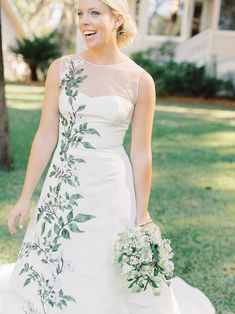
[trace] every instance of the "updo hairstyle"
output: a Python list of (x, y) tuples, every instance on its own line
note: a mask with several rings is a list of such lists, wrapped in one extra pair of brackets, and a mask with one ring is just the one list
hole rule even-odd
[(111, 9), (113, 15), (122, 15), (124, 20), (117, 30), (117, 45), (120, 47), (130, 45), (133, 41), (137, 33), (137, 28), (136, 23), (130, 14), (130, 12), (129, 5), (127, 0), (101, 0), (101, 2), (109, 6)]

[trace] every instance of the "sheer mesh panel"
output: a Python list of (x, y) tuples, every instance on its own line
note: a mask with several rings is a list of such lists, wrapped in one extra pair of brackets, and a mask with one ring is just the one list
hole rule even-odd
[(88, 62), (77, 54), (73, 54), (61, 57), (60, 68), (60, 78), (62, 79), (68, 71), (70, 64), (71, 59), (76, 67), (85, 69), (80, 74), (89, 76), (80, 84), (78, 91), (91, 97), (114, 95), (122, 97), (126, 99), (135, 105), (138, 95), (138, 86), (140, 77), (144, 69), (137, 65), (134, 61), (130, 59), (122, 63), (117, 64), (105, 65), (100, 65)]

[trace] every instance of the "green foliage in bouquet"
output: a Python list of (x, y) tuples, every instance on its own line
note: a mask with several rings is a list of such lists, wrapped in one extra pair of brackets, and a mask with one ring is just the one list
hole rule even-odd
[(153, 228), (128, 227), (126, 231), (118, 233), (114, 246), (114, 261), (120, 269), (122, 274), (126, 279), (128, 284), (128, 288), (133, 292), (138, 292), (145, 291), (149, 285), (151, 286), (155, 295), (159, 295), (161, 292), (161, 287), (170, 286), (170, 280), (173, 276), (174, 265), (171, 259), (174, 255), (170, 245), (171, 241), (168, 239), (162, 239), (159, 228), (156, 226)]

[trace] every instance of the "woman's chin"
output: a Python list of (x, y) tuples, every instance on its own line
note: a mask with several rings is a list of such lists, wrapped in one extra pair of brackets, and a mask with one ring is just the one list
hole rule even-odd
[(85, 45), (86, 43), (86, 47), (91, 49), (92, 48), (97, 48), (101, 46), (101, 43), (99, 42), (86, 42)]

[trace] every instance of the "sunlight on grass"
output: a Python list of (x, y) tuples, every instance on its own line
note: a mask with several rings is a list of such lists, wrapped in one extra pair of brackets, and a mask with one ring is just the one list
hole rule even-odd
[(157, 110), (165, 112), (169, 112), (185, 114), (201, 115), (207, 117), (217, 118), (222, 119), (234, 119), (235, 117), (235, 111), (233, 110), (226, 110), (212, 109), (214, 110), (203, 108), (198, 108), (192, 107), (190, 108), (178, 106), (166, 106), (158, 104), (157, 106)]
[[(229, 191), (235, 191), (234, 186), (235, 188), (235, 177), (229, 177), (227, 176), (229, 175), (216, 173), (216, 174), (212, 176), (208, 179), (205, 181), (203, 181), (207, 183), (207, 185), (211, 186), (215, 189), (221, 189)], [(199, 184), (199, 182), (193, 184), (196, 187), (204, 187), (204, 184)]]
[(219, 164), (216, 163), (211, 165), (209, 169), (204, 170), (204, 173), (200, 173), (196, 175), (195, 176), (191, 182), (191, 185), (198, 188), (204, 188), (213, 189), (219, 191), (234, 191), (235, 193), (235, 178), (234, 174), (235, 172), (235, 162), (229, 166), (228, 164), (220, 162)]
[(35, 94), (42, 95), (44, 90), (44, 87), (39, 85), (40, 86), (35, 85), (31, 85), (13, 84), (6, 84), (6, 90), (7, 96), (11, 94), (15, 95), (15, 97), (16, 97), (21, 94), (24, 95)]
[(21, 109), (30, 110), (41, 109), (43, 100), (44, 87), (42, 86), (28, 86), (12, 84), (7, 84), (6, 87), (6, 96), (7, 106), (10, 108)]
[(8, 107), (10, 108), (22, 110), (30, 110), (41, 109), (42, 105), (41, 103), (35, 103), (30, 101), (30, 103), (29, 104), (25, 103), (25, 102), (24, 100), (22, 104), (21, 100), (19, 104), (15, 103), (17, 102), (11, 103), (9, 100), (8, 102)]
[(227, 147), (231, 148), (230, 147), (234, 149), (235, 143), (235, 133), (231, 131), (231, 132), (226, 131), (223, 131), (219, 132), (215, 132), (206, 134), (200, 137), (201, 145), (205, 147), (218, 147), (222, 148)]

